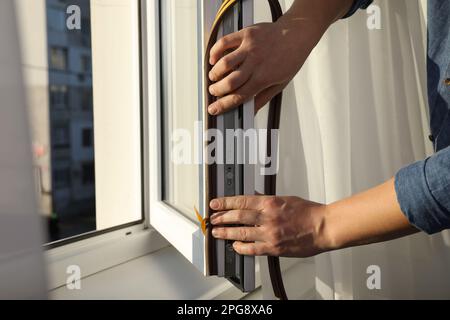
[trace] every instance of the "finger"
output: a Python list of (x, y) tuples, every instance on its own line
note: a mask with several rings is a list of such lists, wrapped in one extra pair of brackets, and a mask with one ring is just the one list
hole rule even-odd
[(276, 85), (275, 85), (264, 90), (258, 94), (255, 98), (255, 113), (256, 113), (263, 107), (274, 97), (284, 89), (287, 85), (287, 83)]
[(212, 216), (210, 220), (211, 224), (216, 225), (232, 224), (253, 225), (251, 226), (259, 225), (260, 215), (259, 211), (251, 210), (233, 210), (229, 211), (225, 211), (216, 213)]
[(240, 241), (236, 241), (233, 245), (234, 250), (239, 254), (249, 256), (263, 256), (268, 255), (268, 251), (267, 246), (264, 242), (246, 243)]
[(238, 49), (226, 55), (217, 62), (211, 70), (209, 74), (210, 80), (215, 82), (223, 78), (225, 75), (234, 70), (244, 61), (246, 57), (246, 53), (242, 50)]
[(212, 234), (215, 238), (219, 239), (230, 240), (235, 240), (242, 241), (246, 242), (259, 241), (263, 240), (263, 235), (259, 227), (237, 227), (217, 228), (217, 227), (212, 230)]
[(241, 32), (237, 32), (225, 36), (218, 40), (211, 49), (210, 52), (210, 63), (211, 65), (215, 65), (219, 59), (223, 56), (224, 56), (225, 51), (239, 47), (242, 41), (242, 34)]
[(208, 112), (212, 115), (217, 115), (222, 114), (235, 108), (243, 104), (252, 98), (265, 88), (259, 87), (259, 83), (251, 77), (244, 85), (233, 93), (226, 96), (218, 100), (211, 104), (208, 108)]
[(216, 83), (210, 86), (209, 90), (211, 94), (218, 97), (226, 95), (236, 90), (246, 83), (249, 79), (251, 75), (252, 68), (248, 64), (244, 63), (244, 65), (240, 68), (227, 76), (223, 79)]
[(264, 196), (237, 196), (233, 197), (220, 198), (212, 200), (210, 204), (211, 209), (218, 211), (235, 210), (233, 209), (240, 210), (262, 210), (264, 200), (268, 197)]

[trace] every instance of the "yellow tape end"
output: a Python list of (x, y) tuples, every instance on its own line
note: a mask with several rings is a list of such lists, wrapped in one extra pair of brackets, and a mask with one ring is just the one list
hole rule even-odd
[(206, 237), (206, 223), (207, 219), (203, 219), (203, 218), (200, 214), (195, 206), (194, 205), (194, 210), (197, 218), (200, 224), (202, 232)]

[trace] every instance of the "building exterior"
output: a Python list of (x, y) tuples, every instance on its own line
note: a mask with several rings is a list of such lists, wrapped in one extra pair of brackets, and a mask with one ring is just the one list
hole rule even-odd
[[(53, 211), (61, 215), (77, 214), (82, 210), (93, 210), (95, 206), (94, 151), (93, 129), (91, 44), (90, 27), (90, 0), (71, 1), (53, 0), (46, 0), (49, 73), (50, 129), (51, 143)], [(72, 4), (79, 5), (81, 16), (81, 30), (69, 30), (65, 22), (68, 18), (67, 7)]]

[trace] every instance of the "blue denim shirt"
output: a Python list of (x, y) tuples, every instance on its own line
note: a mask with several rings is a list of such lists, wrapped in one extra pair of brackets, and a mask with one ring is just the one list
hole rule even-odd
[[(430, 138), (433, 142), (436, 153), (427, 159), (413, 164), (400, 170), (395, 176), (395, 185), (397, 196), (401, 209), (411, 223), (419, 229), (431, 234), (450, 228), (450, 0), (428, 0), (428, 59), (427, 63), (428, 77), (428, 87), (431, 133)], [(347, 16), (351, 15), (360, 8), (365, 8), (372, 3), (372, 0), (356, 0)]]

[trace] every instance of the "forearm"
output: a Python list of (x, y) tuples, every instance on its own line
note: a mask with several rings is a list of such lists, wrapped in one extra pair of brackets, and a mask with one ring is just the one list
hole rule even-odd
[(333, 23), (345, 15), (353, 4), (353, 0), (295, 0), (293, 4), (290, 8), (276, 23), (279, 27), (281, 33), (277, 36), (282, 40), (284, 44), (289, 46), (286, 55), (292, 54), (291, 58), (295, 63), (296, 67), (294, 71), (297, 72), (309, 55), (313, 49), (319, 42), (326, 31)]
[[(368, 191), (326, 206), (318, 207), (324, 217), (323, 222), (318, 232), (319, 236), (318, 246), (326, 251), (348, 247), (390, 240), (417, 232), (419, 231), (412, 226), (400, 208), (395, 191), (394, 179)], [(296, 0), (292, 6), (279, 23), (286, 26), (285, 31), (291, 40), (296, 40), (305, 48), (305, 43), (311, 47), (314, 47), (331, 24), (345, 16), (355, 0)]]
[(322, 229), (322, 233), (326, 241), (325, 249), (330, 250), (339, 249), (347, 247), (379, 242), (390, 240), (418, 232), (418, 230), (411, 225), (406, 217), (401, 210), (397, 200), (394, 184), (394, 178), (387, 182), (365, 192), (323, 207), (325, 211)]
[(419, 230), (412, 227), (398, 205), (393, 179), (386, 183), (361, 194), (327, 205), (316, 203), (295, 197), (246, 196), (216, 199), (211, 202), (211, 208), (218, 212), (211, 217), (210, 221), (214, 228), (211, 235), (219, 239), (235, 240), (234, 249), (239, 253), (245, 255), (261, 255), (295, 257), (310, 257), (328, 251), (389, 240), (414, 233)]

